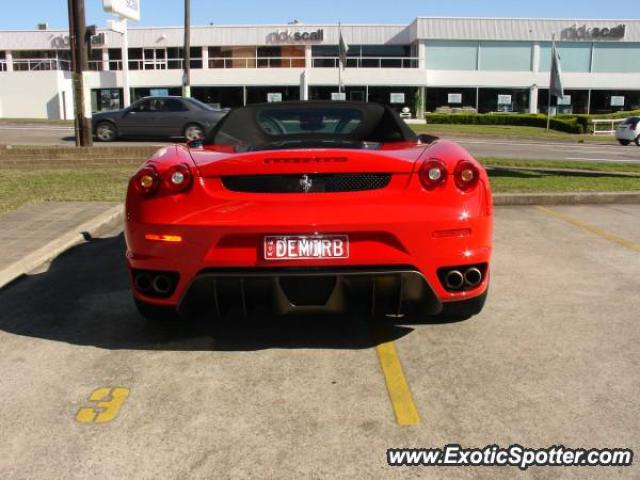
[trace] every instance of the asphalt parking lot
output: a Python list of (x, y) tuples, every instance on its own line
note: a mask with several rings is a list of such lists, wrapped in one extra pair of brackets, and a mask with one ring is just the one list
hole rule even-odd
[[(0, 479), (158, 478), (435, 478), (639, 479), (640, 467), (535, 467), (524, 472), (514, 468), (388, 467), (385, 450), (398, 447), (440, 447), (453, 442), (468, 447), (518, 444), (536, 448), (562, 444), (573, 447), (625, 447), (640, 452), (640, 347), (640, 220), (640, 205), (565, 207), (497, 207), (490, 299), (481, 315), (459, 323), (372, 324), (367, 318), (284, 320), (247, 325), (230, 321), (223, 330), (206, 324), (156, 326), (139, 319), (130, 300), (124, 265), (122, 236), (116, 230), (61, 255), (44, 271), (22, 278), (0, 292), (0, 394), (3, 399), (0, 410)], [(411, 398), (395, 399), (380, 360), (394, 346)], [(413, 405), (418, 417), (411, 425), (399, 425), (394, 410)], [(96, 400), (111, 391), (116, 401), (96, 411), (90, 397)]]

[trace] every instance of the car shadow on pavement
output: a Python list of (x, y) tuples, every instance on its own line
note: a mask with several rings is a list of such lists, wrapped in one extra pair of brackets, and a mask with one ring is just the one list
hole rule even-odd
[(373, 335), (370, 321), (364, 317), (346, 316), (339, 317), (269, 318), (247, 321), (236, 315), (221, 322), (210, 319), (195, 319), (191, 321), (152, 323), (139, 316), (131, 298), (124, 254), (125, 248), (122, 234), (114, 237), (92, 239), (69, 250), (56, 258), (45, 272), (24, 276), (0, 290), (0, 303), (2, 307), (0, 330), (17, 335), (109, 349), (169, 350), (180, 351), (248, 351), (275, 348), (367, 349), (383, 342), (398, 339), (410, 333), (413, 328), (390, 324), (382, 324), (381, 334)]

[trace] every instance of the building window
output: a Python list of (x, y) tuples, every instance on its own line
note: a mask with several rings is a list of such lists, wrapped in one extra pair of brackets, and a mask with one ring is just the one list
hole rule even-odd
[(640, 57), (640, 44), (594, 43), (593, 62), (593, 72), (606, 73), (636, 73), (640, 72), (640, 64), (637, 62)]
[(302, 46), (261, 46), (257, 48), (257, 64), (258, 68), (304, 68), (305, 64), (305, 48)]
[(532, 63), (532, 44), (528, 42), (511, 42), (489, 41), (481, 41), (479, 47), (479, 69), (493, 71), (531, 71)]
[(93, 112), (110, 111), (121, 109), (123, 105), (122, 101), (123, 93), (122, 89), (115, 88), (117, 89), (93, 89), (91, 92), (91, 103)]
[[(184, 49), (180, 47), (172, 47), (167, 49), (168, 69), (182, 69), (183, 65), (184, 55), (183, 56)], [(202, 69), (202, 47), (190, 47), (190, 69)]]
[(443, 88), (436, 88), (430, 87), (426, 89), (426, 110), (430, 112), (443, 112), (447, 113), (451, 112), (458, 113), (476, 113), (476, 108), (477, 100), (476, 96), (477, 92), (477, 88), (459, 88), (455, 87)]
[(221, 47), (213, 46), (208, 48), (209, 68), (213, 69), (218, 68), (256, 68), (256, 47)]
[(70, 70), (71, 66), (70, 61), (63, 59), (58, 59), (58, 50), (19, 50), (13, 52), (13, 69), (16, 71), (35, 71), (58, 70)]
[[(561, 67), (563, 72), (590, 72), (591, 64), (592, 47), (591, 43), (580, 43), (558, 42), (558, 48), (561, 59)], [(540, 60), (539, 71), (544, 72), (550, 71), (551, 59), (551, 43), (544, 43), (540, 45)]]
[(91, 49), (89, 59), (89, 69), (95, 71), (103, 71), (102, 49)]
[(267, 102), (269, 98), (269, 94), (277, 93), (281, 94), (282, 101), (299, 100), (300, 86), (275, 86), (273, 87), (246, 87), (247, 97), (247, 104), (259, 103), (263, 103)]
[(0, 71), (7, 71), (6, 58), (6, 52), (4, 51), (0, 51)]
[(433, 41), (429, 40), (426, 45), (426, 61), (427, 69), (436, 70), (467, 71), (476, 70), (478, 61), (478, 42), (474, 41)]
[(312, 46), (312, 66), (315, 68), (336, 68), (338, 65), (338, 45), (321, 45), (319, 46)]
[[(411, 57), (411, 45), (350, 45), (347, 54), (347, 68), (418, 68), (418, 59)], [(313, 68), (337, 68), (339, 64), (338, 51), (338, 45), (323, 45), (312, 47)]]
[[(557, 102), (559, 101), (556, 97), (552, 97), (552, 111), (554, 108), (557, 114), (587, 114), (589, 109), (589, 90), (569, 90), (565, 89), (564, 93), (565, 93), (564, 101)], [(548, 93), (548, 89), (540, 89), (538, 95), (538, 110), (542, 113), (547, 113)]]
[(192, 96), (197, 99), (210, 105), (215, 108), (233, 108), (243, 106), (244, 98), (243, 87), (192, 87)]
[(595, 114), (602, 114), (640, 109), (640, 91), (635, 90), (591, 90), (591, 109), (590, 113)]
[(529, 89), (489, 88), (483, 88), (479, 90), (478, 109), (479, 113), (505, 112), (524, 113), (528, 113), (529, 109), (529, 97), (530, 93)]
[(143, 70), (143, 49), (139, 48), (128, 48), (129, 66), (129, 70)]
[(122, 70), (122, 50), (118, 48), (108, 48), (109, 62), (109, 70)]

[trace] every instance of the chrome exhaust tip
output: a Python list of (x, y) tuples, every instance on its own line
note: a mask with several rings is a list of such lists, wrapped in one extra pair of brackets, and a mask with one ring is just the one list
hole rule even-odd
[(455, 290), (459, 289), (464, 285), (465, 279), (463, 275), (460, 271), (456, 270), (450, 270), (446, 275), (445, 280), (445, 284), (449, 290)]
[(168, 276), (160, 274), (161, 275), (157, 275), (153, 278), (152, 287), (154, 292), (160, 295), (167, 295), (171, 291), (172, 285), (172, 281)]
[(134, 284), (137, 290), (144, 292), (149, 292), (152, 288), (152, 283), (151, 279), (149, 275), (145, 273), (137, 273), (134, 278)]
[(479, 285), (482, 281), (483, 276), (481, 271), (477, 268), (474, 267), (467, 270), (464, 275), (464, 282), (466, 286), (473, 287)]

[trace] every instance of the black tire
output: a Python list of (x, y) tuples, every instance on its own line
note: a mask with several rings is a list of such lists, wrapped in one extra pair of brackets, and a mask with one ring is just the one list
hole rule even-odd
[(630, 143), (630, 141), (628, 140), (618, 139), (618, 141), (620, 144), (620, 145), (624, 146), (628, 146)]
[(179, 316), (175, 308), (160, 306), (146, 303), (138, 299), (134, 298), (134, 302), (140, 315), (146, 319), (153, 322), (165, 322), (178, 320)]
[(201, 125), (194, 123), (192, 123), (185, 126), (183, 133), (184, 138), (188, 141), (192, 141), (204, 138), (205, 133)]
[(635, 138), (634, 143), (638, 146), (640, 146), (640, 135)]
[(116, 140), (118, 136), (117, 128), (113, 123), (105, 121), (98, 123), (95, 130), (95, 134), (98, 141), (105, 142), (111, 142)]

